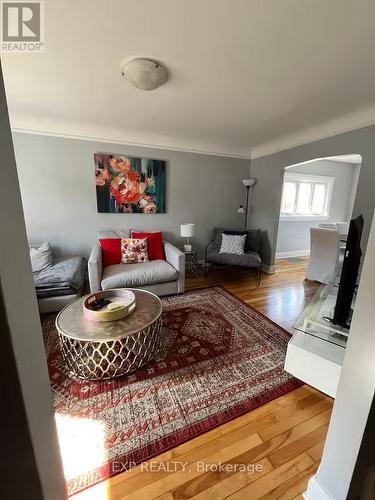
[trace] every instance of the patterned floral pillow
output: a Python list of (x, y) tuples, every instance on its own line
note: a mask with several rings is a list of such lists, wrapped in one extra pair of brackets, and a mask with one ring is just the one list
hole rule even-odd
[(147, 238), (142, 239), (128, 238), (121, 238), (121, 263), (125, 264), (140, 263), (148, 262), (147, 242)]
[(219, 253), (225, 253), (241, 255), (245, 254), (244, 250), (246, 237), (246, 234), (242, 235), (231, 235), (223, 233), (222, 236), (222, 242), (221, 247)]

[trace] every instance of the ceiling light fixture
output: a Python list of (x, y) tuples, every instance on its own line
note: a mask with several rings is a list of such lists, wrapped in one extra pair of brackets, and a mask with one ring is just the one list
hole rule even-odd
[(149, 91), (154, 90), (164, 84), (168, 79), (168, 74), (167, 69), (158, 62), (150, 59), (138, 58), (139, 59), (134, 59), (124, 64), (122, 68), (122, 74), (127, 81), (137, 88), (142, 90)]

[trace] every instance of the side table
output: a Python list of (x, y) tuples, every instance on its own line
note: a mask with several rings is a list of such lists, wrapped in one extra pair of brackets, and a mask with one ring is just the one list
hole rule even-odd
[(196, 277), (199, 273), (198, 252), (193, 250), (188, 252), (184, 252), (185, 256), (185, 271), (186, 277)]

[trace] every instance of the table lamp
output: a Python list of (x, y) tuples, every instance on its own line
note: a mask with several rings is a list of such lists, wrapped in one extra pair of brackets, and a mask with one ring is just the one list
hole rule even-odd
[(186, 237), (186, 243), (184, 246), (184, 252), (188, 252), (192, 251), (192, 246), (189, 239), (194, 236), (194, 232), (195, 224), (193, 223), (187, 223), (185, 224), (181, 224), (180, 227), (180, 233), (181, 237)]

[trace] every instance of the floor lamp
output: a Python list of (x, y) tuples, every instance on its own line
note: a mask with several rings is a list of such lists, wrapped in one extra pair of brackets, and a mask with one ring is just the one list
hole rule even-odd
[[(244, 227), (245, 231), (247, 229), (247, 225), (248, 215), (251, 211), (252, 197), (252, 193), (253, 187), (256, 182), (256, 179), (249, 178), (251, 179), (242, 179), (242, 183), (245, 188), (246, 188), (247, 192), (246, 199), (246, 203), (245, 207), (242, 205), (240, 205), (237, 211), (238, 214), (245, 214), (245, 223)], [(249, 205), (249, 196), (250, 198), (250, 208)], [(250, 189), (251, 191), (251, 197), (250, 194)]]

